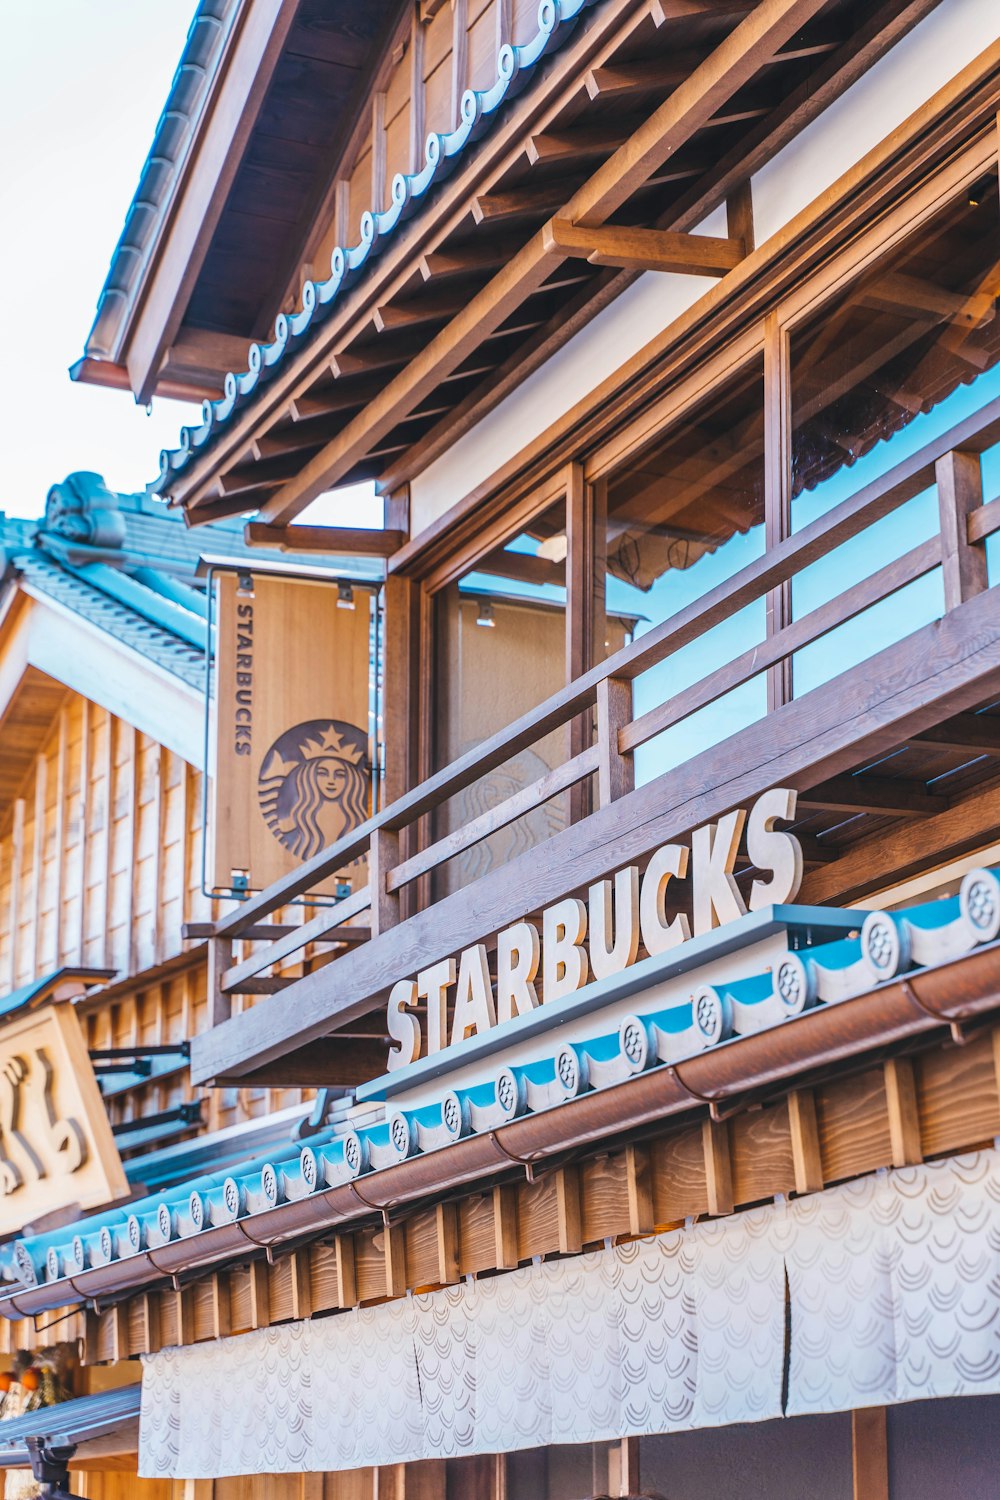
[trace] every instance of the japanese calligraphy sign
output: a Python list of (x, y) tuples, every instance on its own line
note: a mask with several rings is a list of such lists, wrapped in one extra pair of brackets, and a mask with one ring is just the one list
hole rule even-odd
[(74, 1205), (84, 1209), (98, 1207), (130, 1192), (79, 1023), (70, 1005), (56, 1003), (25, 1015), (0, 1028), (0, 1234), (9, 1234), (58, 1209)]
[(212, 795), (210, 881), (213, 890), (261, 889), (279, 879), (366, 820), (370, 812), (369, 713), (370, 596), (367, 590), (272, 576), (223, 574), (218, 580), (215, 689), (213, 713)]

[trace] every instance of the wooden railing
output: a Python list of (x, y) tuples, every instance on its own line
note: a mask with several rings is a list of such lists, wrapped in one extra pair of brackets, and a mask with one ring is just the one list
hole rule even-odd
[[(983, 504), (981, 454), (1000, 440), (1000, 398), (905, 460), (693, 602), (395, 801), (365, 823), (217, 922), (210, 940), (210, 981), (213, 1024), (230, 1015), (232, 995), (279, 989), (295, 980), (259, 977), (316, 943), (355, 943), (363, 936), (375, 937), (400, 921), (400, 893), (405, 887), (567, 789), (597, 775), (601, 807), (627, 794), (634, 786), (633, 753), (656, 736), (940, 566), (946, 612), (987, 587), (985, 539), (1000, 528), (1000, 499)], [(632, 682), (638, 677), (934, 485), (938, 488), (940, 532), (636, 719), (633, 715)], [(419, 819), (521, 751), (585, 713), (596, 711), (597, 741), (487, 812), (404, 859), (400, 855), (400, 833)], [(368, 856), (369, 884), (293, 927), (263, 922), (355, 861)], [(369, 931), (344, 925), (367, 910), (371, 913)], [(234, 963), (234, 943), (261, 945)]]

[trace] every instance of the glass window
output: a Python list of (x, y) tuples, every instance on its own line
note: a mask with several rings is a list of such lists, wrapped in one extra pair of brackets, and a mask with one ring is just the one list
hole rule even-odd
[[(465, 576), (436, 594), (434, 615), (435, 661), (432, 738), (434, 769), (441, 769), (494, 735), (564, 686), (567, 679), (566, 612), (566, 505), (562, 499), (532, 522), (523, 532), (482, 559)], [(436, 839), (484, 814), (568, 758), (568, 731), (557, 729), (447, 801), (434, 815), (432, 836)], [(466, 884), (565, 826), (568, 815), (568, 795), (562, 793), (453, 859), (436, 873), (435, 898)]]
[[(1000, 395), (1000, 322), (995, 315), (1000, 283), (997, 185), (993, 174), (974, 191), (954, 200), (892, 252), (883, 257), (793, 336), (791, 348), (792, 422), (792, 530), (799, 530)], [(800, 618), (938, 532), (937, 497), (933, 486), (793, 579), (793, 614)], [(799, 695), (938, 617), (944, 607), (939, 573), (935, 570), (796, 655), (794, 666), (795, 691)]]
[[(764, 546), (764, 438), (762, 361), (756, 361), (608, 482), (605, 535), (607, 628), (604, 641), (607, 655), (621, 643), (609, 626), (616, 621), (624, 633), (642, 636), (762, 555)], [(765, 604), (762, 599), (718, 625), (635, 680), (635, 715), (673, 698), (765, 637)], [(668, 729), (636, 753), (636, 779), (644, 782), (753, 722), (766, 711), (765, 683), (761, 675)]]

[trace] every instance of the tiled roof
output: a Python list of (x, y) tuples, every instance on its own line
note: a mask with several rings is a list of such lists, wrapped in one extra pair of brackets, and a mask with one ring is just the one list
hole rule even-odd
[[(201, 690), (204, 684), (207, 607), (204, 584), (194, 576), (201, 555), (245, 561), (251, 568), (261, 557), (245, 545), (240, 521), (216, 522), (192, 532), (181, 514), (154, 497), (110, 493), (99, 475), (78, 472), (49, 491), (45, 515), (38, 523), (0, 515), (0, 560), (32, 590), (94, 626), (191, 687)], [(322, 565), (335, 576), (371, 582), (381, 576), (376, 558), (322, 558)], [(282, 556), (283, 563), (304, 562), (314, 571), (318, 559), (289, 553)]]
[(114, 360), (118, 357), (120, 332), (172, 198), (177, 178), (186, 157), (219, 60), (242, 0), (199, 0), (176, 72), (99, 299), (95, 321), (85, 344), (88, 356)]
[[(44, 1287), (54, 1307), (87, 1295), (71, 1278), (187, 1240), (191, 1264), (199, 1259), (198, 1237), (377, 1174), (410, 1158), (446, 1149), (471, 1136), (490, 1136), (518, 1118), (555, 1111), (586, 1094), (624, 1085), (655, 1069), (670, 1071), (689, 1059), (780, 1027), (795, 1026), (810, 1010), (835, 1006), (894, 982), (898, 976), (954, 961), (1000, 935), (1000, 883), (994, 870), (973, 870), (965, 877), (959, 894), (895, 912), (848, 913), (861, 925), (848, 937), (787, 950), (767, 971), (729, 983), (699, 984), (696, 971), (682, 1002), (635, 1010), (611, 1030), (582, 1041), (558, 1043), (558, 1025), (539, 1038), (540, 1055), (524, 1065), (504, 1066), (473, 1086), (453, 1088), (419, 1107), (369, 1115), (370, 1123), (342, 1122), (316, 1136), (306, 1148), (292, 1147), (174, 1188), (164, 1193), (41, 1236), (23, 1239), (0, 1251), (0, 1275), (24, 1288)], [(663, 995), (662, 986), (650, 985), (644, 993)]]
[(305, 282), (300, 309), (290, 315), (279, 314), (271, 343), (249, 345), (247, 370), (227, 374), (221, 399), (204, 401), (202, 423), (181, 429), (179, 448), (161, 452), (159, 477), (150, 487), (157, 493), (169, 494), (172, 479), (196, 453), (204, 449), (235, 414), (251, 402), (256, 391), (274, 377), (285, 358), (308, 341), (333, 310), (339, 297), (358, 282), (368, 265), (385, 249), (395, 232), (418, 212), (435, 187), (452, 173), (465, 152), (490, 129), (503, 105), (523, 91), (544, 59), (566, 41), (579, 17), (596, 0), (541, 0), (535, 36), (525, 45), (504, 44), (498, 51), (496, 80), (491, 88), (480, 91), (469, 89), (462, 96), (458, 126), (446, 134), (431, 134), (426, 141), (424, 167), (411, 174), (399, 173), (392, 179), (389, 207), (383, 212), (366, 211), (361, 217), (359, 242), (349, 248), (337, 247), (332, 251), (330, 276), (326, 280)]

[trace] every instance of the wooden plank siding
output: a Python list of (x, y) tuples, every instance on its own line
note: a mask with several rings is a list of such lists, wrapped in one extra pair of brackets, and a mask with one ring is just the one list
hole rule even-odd
[[(38, 749), (0, 821), (0, 972), (9, 991), (64, 966), (116, 969), (107, 1000), (99, 995), (81, 1003), (87, 1045), (94, 1048), (171, 1044), (187, 1039), (209, 1026), (206, 964), (203, 951), (182, 938), (184, 923), (211, 920), (214, 906), (201, 892), (202, 773), (171, 751), (77, 694), (66, 691), (48, 725), (37, 730)], [(299, 1102), (305, 1096), (296, 1089), (194, 1090), (185, 1068), (114, 1095), (107, 1103), (111, 1124), (168, 1110), (192, 1098), (202, 1097), (204, 1126), (211, 1130), (239, 1124)], [(297, 955), (296, 973), (303, 973), (303, 956)]]

